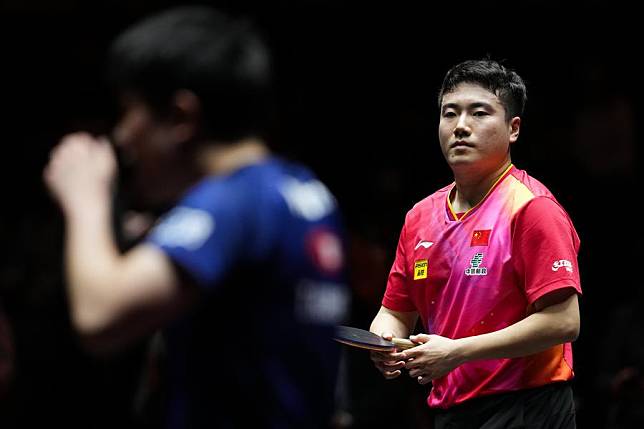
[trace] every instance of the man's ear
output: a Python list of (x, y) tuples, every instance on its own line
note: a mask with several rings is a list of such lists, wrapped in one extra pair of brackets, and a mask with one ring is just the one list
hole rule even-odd
[(183, 143), (192, 139), (198, 134), (201, 119), (202, 109), (200, 100), (194, 92), (186, 89), (179, 89), (174, 94), (171, 103), (171, 129), (168, 131), (172, 133), (173, 141)]
[(512, 118), (509, 124), (510, 138), (510, 144), (511, 144), (517, 141), (520, 132), (521, 118), (517, 116)]

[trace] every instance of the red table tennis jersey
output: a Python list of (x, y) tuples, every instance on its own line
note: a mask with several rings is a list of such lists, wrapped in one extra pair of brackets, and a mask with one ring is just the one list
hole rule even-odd
[[(382, 304), (393, 311), (418, 311), (426, 332), (456, 339), (496, 331), (513, 324), (530, 314), (532, 304), (546, 293), (563, 288), (573, 288), (581, 294), (577, 261), (579, 238), (569, 217), (546, 187), (523, 171), (511, 165), (496, 182), (481, 202), (458, 218), (451, 208), (449, 197), (455, 185), (451, 184), (416, 204), (407, 214)], [(434, 380), (428, 402), (431, 407), (447, 408), (475, 397), (539, 386), (572, 378), (572, 350), (569, 342), (527, 357), (473, 361), (461, 365), (442, 378)]]

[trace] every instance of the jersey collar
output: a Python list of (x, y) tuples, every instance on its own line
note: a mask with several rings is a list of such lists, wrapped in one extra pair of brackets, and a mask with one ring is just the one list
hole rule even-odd
[(454, 221), (462, 221), (466, 218), (478, 208), (488, 197), (493, 191), (510, 173), (514, 166), (515, 165), (511, 164), (507, 168), (499, 177), (490, 188), (482, 199), (476, 205), (464, 212), (459, 218), (453, 208), (450, 199), (450, 197), (455, 188), (455, 181), (452, 185), (447, 193), (446, 199), (447, 211), (449, 220)]

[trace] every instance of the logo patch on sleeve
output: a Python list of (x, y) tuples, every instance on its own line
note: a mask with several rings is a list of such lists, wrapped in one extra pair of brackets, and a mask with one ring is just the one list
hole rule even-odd
[(567, 260), (559, 260), (554, 262), (552, 267), (552, 271), (557, 271), (561, 268), (563, 268), (567, 271), (569, 272), (573, 272), (573, 267), (571, 262)]
[(415, 261), (414, 268), (414, 280), (424, 279), (427, 278), (428, 272), (428, 260), (426, 259), (421, 259), (423, 260), (419, 260)]
[(180, 206), (170, 211), (153, 230), (151, 234), (153, 240), (164, 246), (171, 247), (182, 247), (190, 251), (198, 249), (206, 242), (213, 233), (215, 229), (215, 221), (211, 214), (205, 210), (188, 207)]

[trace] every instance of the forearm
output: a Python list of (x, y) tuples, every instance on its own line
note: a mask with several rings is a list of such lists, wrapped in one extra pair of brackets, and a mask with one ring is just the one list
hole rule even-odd
[(107, 140), (96, 139), (85, 133), (75, 133), (64, 137), (61, 142), (52, 152), (51, 158), (43, 173), (46, 185), (63, 210), (66, 223), (65, 254), (66, 282), (72, 320), (76, 328), (84, 339), (107, 339), (119, 342), (151, 327), (157, 327), (159, 319), (170, 317), (189, 297), (191, 290), (181, 288), (172, 264), (160, 250), (152, 246), (140, 245), (121, 256), (114, 240), (112, 222), (111, 186), (117, 174), (116, 158)]
[(576, 294), (560, 303), (553, 305), (533, 314), (518, 322), (501, 330), (481, 335), (457, 339), (457, 349), (461, 362), (489, 359), (511, 358), (530, 355), (547, 349), (556, 345), (576, 340), (579, 332), (579, 314)]
[(382, 307), (371, 323), (370, 331), (380, 335), (384, 333), (391, 333), (394, 337), (403, 338), (407, 338), (413, 330), (417, 319), (417, 314), (413, 313), (402, 313), (394, 312)]
[(93, 199), (66, 211), (66, 224), (65, 257), (67, 280), (67, 291), (74, 322), (80, 330), (89, 330), (101, 323), (105, 313), (105, 309), (111, 305), (113, 290), (116, 282), (115, 277), (119, 271), (119, 265), (120, 255), (114, 242), (111, 218), (111, 205), (109, 195), (93, 195)]

